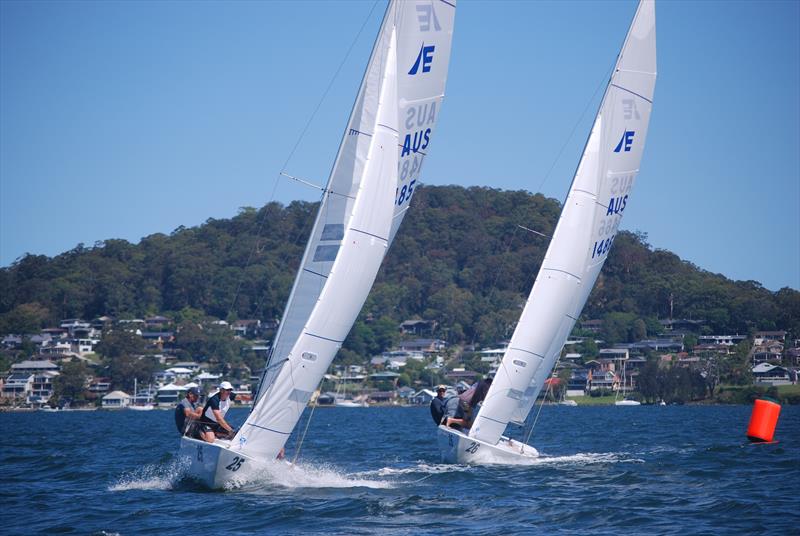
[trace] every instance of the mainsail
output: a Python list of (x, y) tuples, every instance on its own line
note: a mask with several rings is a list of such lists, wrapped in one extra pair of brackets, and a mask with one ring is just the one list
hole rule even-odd
[(651, 111), (656, 77), (655, 10), (653, 0), (641, 0), (618, 58), (564, 205), (562, 213), (525, 307), (494, 380), (469, 435), (491, 444), (497, 444), (509, 422), (523, 423), (552, 370), (564, 344), (583, 308), (599, 274), (618, 229), (639, 169)]
[(444, 93), (455, 13), (455, 2), (441, 0), (391, 1), (390, 0), (349, 120), (325, 192), (260, 385), (252, 412), (232, 443), (249, 454), (264, 459), (273, 459), (285, 442), (351, 328), (369, 292), (383, 258), (409, 206), (432, 135)]

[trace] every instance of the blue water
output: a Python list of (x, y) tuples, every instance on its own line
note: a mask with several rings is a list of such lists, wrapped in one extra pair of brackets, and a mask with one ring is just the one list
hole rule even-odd
[[(751, 409), (743, 406), (594, 407), (549, 407), (543, 409), (532, 442), (544, 456), (531, 466), (468, 467), (439, 464), (433, 425), (426, 408), (317, 409), (313, 417), (297, 468), (279, 467), (240, 488), (223, 492), (209, 492), (183, 477), (183, 464), (175, 455), (178, 443), (171, 412), (85, 412), (0, 414), (2, 472), (0, 534), (162, 534), (166, 533), (233, 534), (500, 534), (796, 534), (800, 525), (800, 407), (783, 407), (774, 445), (748, 446), (744, 437)], [(232, 421), (242, 422), (245, 410), (231, 410)], [(294, 438), (289, 442), (288, 455), (293, 456)]]

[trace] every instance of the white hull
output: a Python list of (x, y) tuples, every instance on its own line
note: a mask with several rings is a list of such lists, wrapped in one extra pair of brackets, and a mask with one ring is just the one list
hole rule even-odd
[(573, 400), (564, 400), (560, 402), (559, 401), (559, 405), (574, 407), (578, 406), (577, 402)]
[(496, 446), (467, 436), (460, 431), (440, 425), (438, 431), (438, 441), (442, 462), (447, 463), (470, 464), (512, 464), (523, 463), (527, 460), (538, 458), (539, 454), (535, 448), (517, 441), (513, 441), (506, 437), (502, 437)]
[(337, 400), (335, 403), (336, 407), (357, 408), (368, 407), (368, 404), (364, 402), (358, 402), (350, 400)]
[(257, 460), (231, 448), (230, 442), (225, 440), (218, 440), (213, 444), (187, 437), (182, 437), (181, 442), (179, 456), (190, 460), (191, 464), (188, 470), (189, 476), (200, 482), (211, 489), (223, 489), (232, 484), (245, 481), (247, 476), (260, 466)]
[(149, 404), (147, 405), (142, 406), (138, 406), (130, 405), (132, 406), (127, 406), (127, 409), (138, 411), (150, 411), (155, 409), (155, 406)]
[(637, 401), (633, 400), (623, 400), (615, 402), (616, 407), (617, 406), (637, 406), (641, 405), (641, 403)]

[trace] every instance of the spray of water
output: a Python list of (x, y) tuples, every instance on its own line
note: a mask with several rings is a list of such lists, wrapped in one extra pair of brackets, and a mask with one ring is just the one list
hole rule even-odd
[(109, 486), (109, 491), (150, 490), (166, 490), (173, 489), (184, 477), (189, 465), (188, 458), (177, 457), (164, 464), (150, 464), (125, 473), (118, 478), (116, 482)]

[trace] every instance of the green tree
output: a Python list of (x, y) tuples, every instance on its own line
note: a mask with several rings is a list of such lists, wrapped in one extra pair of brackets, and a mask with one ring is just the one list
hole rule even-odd
[(79, 400), (84, 399), (84, 395), (87, 387), (89, 372), (88, 368), (82, 361), (71, 361), (63, 364), (61, 368), (60, 374), (53, 379), (54, 396), (60, 400), (66, 399)]
[(131, 331), (120, 329), (115, 329), (106, 334), (94, 350), (107, 359), (113, 359), (119, 357), (140, 354), (144, 352), (145, 343), (142, 337)]

